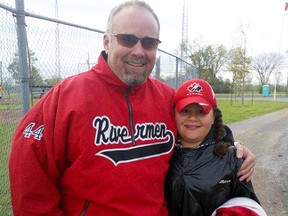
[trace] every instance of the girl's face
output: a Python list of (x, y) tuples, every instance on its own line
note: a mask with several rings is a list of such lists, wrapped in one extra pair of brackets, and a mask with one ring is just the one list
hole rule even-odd
[(181, 139), (181, 143), (183, 147), (195, 148), (199, 145), (200, 145), (210, 130), (211, 127), (214, 122), (215, 117), (212, 108), (208, 114), (206, 114), (200, 105), (196, 104), (191, 104), (184, 107), (179, 113), (175, 108), (175, 117), (178, 133), (179, 134)]

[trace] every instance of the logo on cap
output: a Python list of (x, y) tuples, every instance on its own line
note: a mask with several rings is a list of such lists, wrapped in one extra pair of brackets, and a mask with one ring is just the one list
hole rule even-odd
[(188, 92), (189, 91), (188, 95), (193, 93), (197, 93), (200, 94), (201, 93), (203, 89), (202, 86), (201, 86), (197, 83), (193, 82), (195, 83), (193, 83), (187, 87)]

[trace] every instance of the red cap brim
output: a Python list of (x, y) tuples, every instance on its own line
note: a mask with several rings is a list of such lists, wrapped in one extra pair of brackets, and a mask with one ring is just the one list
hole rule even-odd
[(202, 97), (198, 96), (194, 96), (192, 97), (188, 97), (178, 101), (177, 103), (176, 101), (176, 108), (179, 113), (184, 107), (185, 107), (190, 104), (199, 104), (203, 109), (206, 114), (208, 114), (212, 108), (212, 105), (206, 100)]

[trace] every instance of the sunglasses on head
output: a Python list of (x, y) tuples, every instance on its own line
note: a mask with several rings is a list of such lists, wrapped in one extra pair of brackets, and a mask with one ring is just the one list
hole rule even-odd
[(138, 40), (140, 40), (142, 47), (147, 50), (157, 49), (158, 45), (162, 42), (158, 39), (156, 38), (147, 37), (139, 38), (136, 36), (132, 34), (116, 34), (116, 35), (110, 32), (107, 32), (111, 35), (117, 38), (118, 43), (123, 46), (126, 47), (131, 48), (137, 44)]

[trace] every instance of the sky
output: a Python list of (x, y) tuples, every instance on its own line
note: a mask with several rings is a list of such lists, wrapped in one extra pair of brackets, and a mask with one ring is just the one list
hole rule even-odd
[[(253, 56), (264, 53), (273, 52), (285, 53), (288, 49), (288, 10), (285, 11), (285, 4), (288, 0), (187, 0), (146, 0), (154, 10), (158, 16), (161, 25), (160, 36), (161, 43), (159, 48), (173, 54), (181, 42), (182, 28), (183, 3), (186, 2), (188, 27), (188, 41), (198, 40), (204, 45), (213, 44), (224, 45), (227, 49), (237, 45), (244, 44), (244, 34), (246, 39), (246, 47), (249, 54)], [(117, 4), (124, 0), (24, 0), (25, 10), (37, 14), (54, 18), (56, 17), (56, 2), (58, 2), (58, 19), (77, 24), (102, 30), (106, 30), (106, 22), (111, 9)], [(14, 7), (17, 0), (0, 0), (0, 2), (8, 5)], [(241, 26), (245, 34), (241, 33)]]

